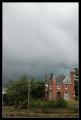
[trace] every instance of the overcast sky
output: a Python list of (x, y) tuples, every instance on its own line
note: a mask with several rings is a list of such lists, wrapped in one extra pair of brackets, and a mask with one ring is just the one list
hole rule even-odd
[(26, 74), (30, 74), (36, 76), (42, 76), (43, 79), (45, 73), (49, 73), (53, 72), (56, 76), (62, 74), (67, 75), (70, 69), (71, 69), (78, 66), (78, 42), (79, 44), (78, 35), (78, 3), (74, 2), (76, 3), (3, 3), (3, 80), (7, 80), (11, 78), (17, 77), (17, 75)]

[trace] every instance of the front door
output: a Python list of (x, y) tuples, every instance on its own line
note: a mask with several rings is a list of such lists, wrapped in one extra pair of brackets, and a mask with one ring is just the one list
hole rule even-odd
[(59, 92), (57, 92), (57, 99), (61, 98), (61, 93)]

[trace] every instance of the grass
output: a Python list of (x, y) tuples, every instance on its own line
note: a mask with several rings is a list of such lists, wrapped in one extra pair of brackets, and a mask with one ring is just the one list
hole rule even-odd
[(72, 118), (77, 117), (79, 117), (79, 101), (69, 101), (67, 102), (68, 104), (67, 108), (41, 108), (43, 107), (39, 108), (40, 107), (35, 108), (31, 107), (29, 112), (28, 113), (27, 109), (22, 109), (20, 110), (14, 108), (16, 107), (12, 106), (5, 106), (2, 108), (3, 118), (4, 116), (8, 117), (6, 116), (13, 117), (74, 117)]
[[(20, 111), (17, 111), (16, 110), (14, 111), (14, 110), (11, 110), (11, 108), (7, 107), (4, 109), (7, 110), (7, 112), (5, 110), (6, 114), (3, 114), (3, 116), (5, 116), (6, 117), (7, 116), (7, 117), (78, 117), (78, 114), (75, 114), (75, 113), (70, 113), (68, 114), (68, 111), (64, 112), (65, 110), (62, 110), (62, 109), (57, 109), (57, 110), (51, 113), (49, 113), (47, 112), (46, 114), (45, 112), (39, 112), (39, 111), (37, 112), (37, 111), (34, 111), (34, 112), (31, 109), (29, 113), (27, 111), (26, 109), (20, 110)], [(12, 108), (13, 109), (13, 107)], [(10, 110), (9, 109), (10, 109)]]

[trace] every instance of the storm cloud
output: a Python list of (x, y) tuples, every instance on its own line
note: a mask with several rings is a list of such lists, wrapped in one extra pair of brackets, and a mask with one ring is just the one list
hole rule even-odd
[(79, 42), (78, 37), (78, 3), (27, 3), (10, 3), (6, 2), (8, 3), (3, 3), (3, 80), (8, 80), (8, 79), (16, 77), (17, 75), (26, 74), (30, 74), (36, 76), (38, 75), (43, 77), (45, 73), (49, 73), (53, 72), (56, 75), (63, 74), (67, 74), (69, 70), (73, 68), (78, 66), (78, 46)]

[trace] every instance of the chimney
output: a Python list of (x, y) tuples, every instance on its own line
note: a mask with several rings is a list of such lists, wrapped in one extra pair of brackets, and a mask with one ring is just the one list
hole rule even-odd
[(74, 83), (74, 70), (72, 70), (71, 69), (70, 74), (71, 83)]
[(47, 83), (49, 79), (49, 77), (46, 73), (44, 80), (45, 79), (46, 84)]

